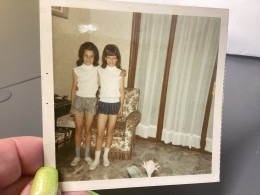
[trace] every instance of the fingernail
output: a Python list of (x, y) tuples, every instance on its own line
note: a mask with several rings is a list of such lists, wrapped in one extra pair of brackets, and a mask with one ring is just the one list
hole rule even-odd
[(57, 194), (58, 186), (58, 172), (55, 168), (51, 167), (41, 167), (36, 173), (33, 183), (31, 193), (31, 195), (55, 195)]
[(87, 191), (92, 195), (99, 195), (99, 194), (93, 191)]

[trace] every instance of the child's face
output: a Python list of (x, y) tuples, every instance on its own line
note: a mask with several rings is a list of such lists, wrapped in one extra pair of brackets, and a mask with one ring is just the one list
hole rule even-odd
[(94, 52), (91, 50), (85, 50), (83, 56), (83, 58), (84, 64), (89, 65), (93, 64), (94, 60)]
[(116, 56), (108, 56), (106, 57), (105, 58), (105, 59), (107, 63), (107, 65), (111, 67), (115, 66), (118, 60)]

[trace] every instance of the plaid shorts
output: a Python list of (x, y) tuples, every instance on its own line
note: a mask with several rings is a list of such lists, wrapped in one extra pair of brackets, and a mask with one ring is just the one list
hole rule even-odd
[(120, 107), (120, 102), (114, 103), (107, 103), (99, 101), (98, 108), (98, 115), (99, 113), (108, 115), (110, 114), (111, 115), (117, 115), (119, 111)]
[(85, 112), (86, 114), (95, 115), (96, 113), (96, 97), (92, 97), (90, 98), (86, 97), (82, 97), (75, 95), (72, 106), (72, 114), (76, 114), (83, 113)]

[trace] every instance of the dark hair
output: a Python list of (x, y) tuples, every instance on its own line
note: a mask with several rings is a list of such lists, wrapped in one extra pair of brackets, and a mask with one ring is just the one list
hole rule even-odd
[(94, 66), (98, 66), (99, 56), (99, 52), (96, 46), (91, 42), (86, 42), (82, 44), (79, 49), (78, 54), (78, 58), (77, 63), (76, 61), (77, 66), (81, 66), (82, 65), (84, 61), (83, 62), (83, 57), (85, 50), (88, 50), (93, 51), (94, 55), (94, 60), (93, 64)]
[(116, 66), (118, 69), (121, 69), (121, 56), (119, 50), (117, 46), (112, 44), (107, 44), (109, 45), (106, 45), (103, 51), (102, 60), (102, 68), (106, 68), (107, 64), (106, 60), (104, 59), (108, 56), (115, 56), (117, 57), (117, 61)]

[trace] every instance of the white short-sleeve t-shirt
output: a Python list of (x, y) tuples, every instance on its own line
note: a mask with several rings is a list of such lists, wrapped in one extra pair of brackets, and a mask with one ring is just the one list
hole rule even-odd
[(96, 97), (96, 93), (98, 88), (97, 78), (97, 74), (98, 66), (89, 65), (85, 65), (84, 62), (82, 65), (74, 68), (74, 71), (78, 79), (77, 81), (78, 91), (76, 91), (76, 95), (82, 97)]
[(101, 89), (100, 94), (100, 101), (108, 103), (116, 103), (120, 101), (120, 83), (121, 75), (120, 77), (121, 70), (119, 69), (115, 66), (111, 67), (107, 65), (107, 67), (105, 68), (100, 67), (99, 66), (98, 71), (100, 78)]

